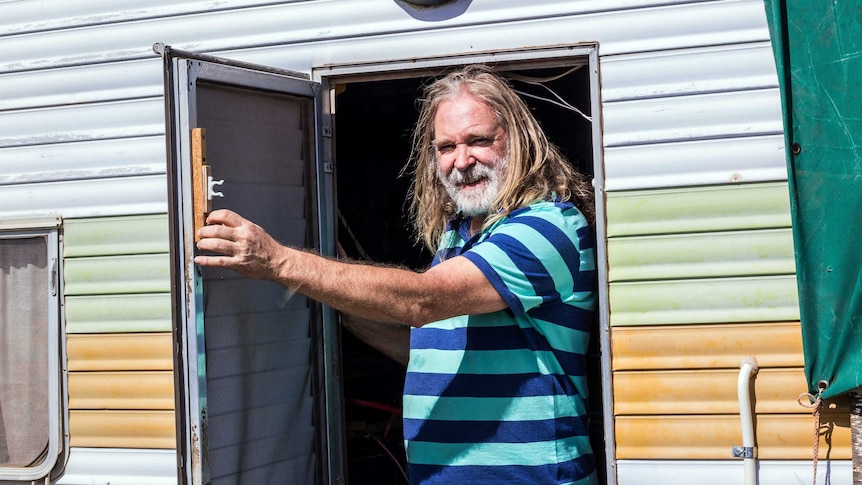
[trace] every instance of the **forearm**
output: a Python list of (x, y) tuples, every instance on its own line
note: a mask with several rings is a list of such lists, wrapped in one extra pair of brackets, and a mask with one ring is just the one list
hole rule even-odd
[(426, 274), (400, 268), (348, 263), (326, 258), (312, 253), (284, 247), (278, 256), (277, 271), (274, 280), (289, 288), (338, 310), (363, 318), (381, 322), (421, 326), (429, 322), (449, 316), (431, 290), (435, 285)]
[(422, 273), (398, 268), (346, 263), (280, 245), (260, 227), (227, 210), (218, 210), (208, 216), (208, 225), (200, 229), (198, 247), (203, 252), (212, 251), (217, 255), (198, 254), (195, 258), (195, 263), (206, 266), (230, 268), (248, 277), (272, 280), (341, 311), (372, 320), (417, 326), (458, 315), (487, 313), (504, 309), (506, 304), (481, 271), (466, 258), (459, 257), (451, 258)]

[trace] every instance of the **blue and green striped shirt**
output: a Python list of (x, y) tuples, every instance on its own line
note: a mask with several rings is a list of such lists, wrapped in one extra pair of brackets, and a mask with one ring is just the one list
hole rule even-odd
[(508, 483), (593, 485), (597, 483), (594, 460), (588, 438), (586, 354), (596, 301), (596, 270), (593, 232), (579, 210), (567, 202), (540, 202), (513, 212), (489, 229), (471, 237), (469, 218), (450, 221), (433, 264), (460, 255), (475, 263), (507, 303), (508, 309), (488, 314), (455, 317), (412, 330), (410, 359), (404, 393), (404, 433), (412, 484)]

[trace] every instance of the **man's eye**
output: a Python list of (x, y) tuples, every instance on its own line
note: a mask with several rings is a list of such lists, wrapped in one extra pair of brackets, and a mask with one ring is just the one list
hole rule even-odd
[(489, 138), (476, 138), (472, 143), (472, 145), (479, 146), (489, 146), (493, 144), (493, 139)]
[(454, 145), (450, 144), (447, 144), (443, 145), (438, 145), (436, 150), (440, 153), (448, 153), (454, 150)]

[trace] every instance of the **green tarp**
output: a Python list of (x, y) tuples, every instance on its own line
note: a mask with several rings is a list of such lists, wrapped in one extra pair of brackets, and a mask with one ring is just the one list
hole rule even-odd
[(783, 96), (788, 167), (806, 375), (812, 393), (823, 380), (829, 385), (822, 397), (828, 398), (862, 387), (862, 0), (766, 0), (766, 8)]

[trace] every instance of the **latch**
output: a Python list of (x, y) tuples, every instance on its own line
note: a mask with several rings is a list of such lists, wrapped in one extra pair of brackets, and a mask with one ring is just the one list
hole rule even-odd
[(222, 185), (224, 182), (224, 180), (215, 181), (211, 175), (211, 169), (209, 165), (206, 165), (202, 168), (205, 170), (205, 174), (207, 182), (207, 195), (208, 203), (207, 212), (211, 212), (211, 202), (213, 197), (219, 197), (223, 198), (224, 194), (221, 192), (215, 192), (214, 187), (216, 185)]
[(211, 174), (211, 166), (206, 163), (206, 128), (192, 128), (191, 133), (191, 151), (193, 195), (194, 231), (195, 242), (199, 240), (197, 233), (200, 228), (204, 226), (207, 214), (212, 211), (212, 197), (224, 197), (224, 193), (215, 191), (215, 186), (224, 184), (224, 180), (214, 180)]

